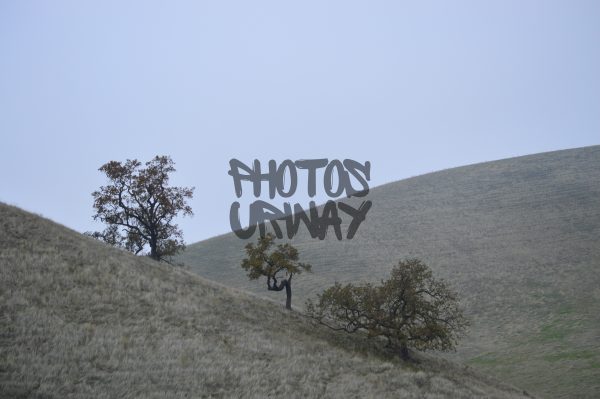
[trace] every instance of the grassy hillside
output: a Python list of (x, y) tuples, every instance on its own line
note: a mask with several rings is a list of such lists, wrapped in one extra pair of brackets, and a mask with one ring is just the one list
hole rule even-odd
[[(472, 323), (471, 334), (463, 342), (454, 358), (547, 397), (600, 397), (600, 230), (600, 146), (546, 153), (485, 163), (441, 171), (376, 187), (369, 194), (373, 207), (353, 240), (338, 242), (331, 232), (325, 241), (311, 239), (306, 233), (295, 237), (293, 242), (299, 249), (303, 260), (313, 264), (314, 274), (301, 276), (294, 280), (294, 304), (301, 307), (306, 299), (336, 281), (375, 281), (385, 277), (399, 258), (418, 256), (431, 266), (437, 276), (445, 278), (460, 292)], [(267, 293), (263, 282), (248, 281), (240, 267), (245, 242), (228, 233), (190, 246), (182, 258), (192, 270), (207, 278), (283, 301), (280, 293)]]
[(115, 250), (54, 223), (12, 207), (0, 204), (0, 398), (46, 398), (261, 397), (392, 397), (423, 398), (520, 397), (522, 392), (447, 361), (421, 356), (419, 362), (403, 363), (363, 338), (343, 336), (313, 325), (295, 313), (287, 312), (278, 304), (207, 281), (189, 272)]

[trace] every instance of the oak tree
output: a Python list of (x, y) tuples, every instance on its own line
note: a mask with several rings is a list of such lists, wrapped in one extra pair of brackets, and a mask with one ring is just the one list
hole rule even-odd
[(311, 272), (311, 265), (306, 263), (299, 262), (299, 254), (297, 249), (288, 243), (280, 244), (273, 248), (275, 244), (275, 235), (268, 233), (263, 237), (258, 237), (256, 245), (252, 243), (247, 244), (245, 248), (247, 256), (241, 263), (242, 268), (248, 272), (248, 277), (252, 280), (258, 279), (264, 276), (267, 277), (267, 289), (271, 291), (277, 291), (286, 290), (286, 308), (291, 310), (291, 305), (292, 291), (291, 286), (292, 278), (295, 274), (299, 274), (303, 271)]
[(366, 284), (358, 285), (337, 283), (319, 295), (317, 303), (307, 300), (307, 311), (309, 316), (333, 329), (352, 333), (360, 330), (366, 331), (369, 337), (385, 337), (388, 345), (399, 352), (403, 358), (408, 358), (408, 348), (423, 350), (432, 349), (446, 351), (454, 349), (460, 336), (464, 333), (468, 324), (459, 305), (457, 294), (442, 280), (436, 280), (428, 266), (418, 259), (408, 259), (399, 263), (392, 269), (390, 279), (382, 281), (380, 285)]
[(99, 168), (107, 177), (110, 183), (93, 192), (95, 214), (93, 218), (107, 224), (103, 232), (86, 233), (110, 244), (138, 254), (149, 248), (148, 256), (156, 260), (166, 260), (184, 248), (182, 232), (174, 221), (177, 214), (194, 215), (187, 201), (193, 197), (194, 188), (169, 186), (169, 175), (175, 171), (174, 163), (169, 156), (157, 156), (144, 164), (135, 159), (124, 162), (110, 161)]

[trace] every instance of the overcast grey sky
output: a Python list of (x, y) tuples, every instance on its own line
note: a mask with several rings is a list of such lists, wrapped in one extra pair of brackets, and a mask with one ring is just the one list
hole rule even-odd
[[(229, 160), (276, 159), (347, 158), (372, 161), (372, 186), (444, 168), (538, 152), (600, 144), (600, 1), (592, 1), (313, 1), (159, 1), (5, 1), (0, 1), (0, 200), (42, 214), (79, 231), (102, 228), (92, 222), (92, 191), (105, 182), (97, 169), (104, 162), (129, 158), (148, 159), (157, 154), (172, 155), (178, 170), (173, 183), (199, 187), (192, 203), (196, 216), (181, 222), (188, 243), (229, 231), (228, 208), (235, 199), (232, 180), (227, 174)], [(307, 205), (306, 195), (291, 199)]]

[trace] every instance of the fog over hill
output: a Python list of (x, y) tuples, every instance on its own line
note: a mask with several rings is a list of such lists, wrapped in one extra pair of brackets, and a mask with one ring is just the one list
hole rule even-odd
[[(600, 397), (600, 145), (526, 156), (449, 169), (383, 185), (372, 189), (368, 197), (374, 204), (353, 240), (337, 241), (331, 230), (325, 240), (311, 239), (303, 226), (291, 242), (300, 250), (301, 260), (313, 264), (313, 273), (294, 278), (294, 305), (301, 309), (305, 299), (315, 295), (334, 282), (376, 281), (386, 277), (397, 260), (408, 257), (420, 257), (431, 267), (436, 275), (447, 280), (460, 292), (463, 304), (472, 323), (470, 335), (460, 344), (454, 358), (547, 397)], [(283, 301), (281, 293), (267, 292), (263, 281), (249, 281), (240, 266), (246, 242), (230, 233), (190, 245), (181, 258), (191, 270), (209, 279)], [(363, 199), (346, 200), (356, 207)]]

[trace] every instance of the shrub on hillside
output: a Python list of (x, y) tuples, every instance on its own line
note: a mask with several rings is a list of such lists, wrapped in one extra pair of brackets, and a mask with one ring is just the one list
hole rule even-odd
[(408, 358), (408, 348), (423, 350), (431, 349), (444, 351), (453, 350), (468, 324), (459, 306), (457, 294), (449, 288), (444, 281), (435, 279), (427, 265), (418, 259), (409, 259), (401, 262), (392, 269), (390, 278), (378, 285), (368, 284), (358, 285), (337, 283), (320, 294), (315, 304), (310, 299), (307, 303), (307, 313), (311, 317), (333, 329), (353, 333), (360, 330), (366, 331), (369, 337), (385, 337), (389, 346), (399, 351), (402, 357)]

